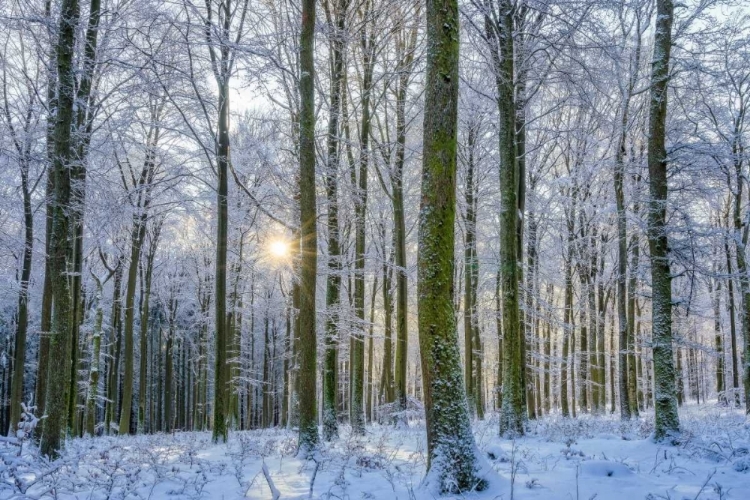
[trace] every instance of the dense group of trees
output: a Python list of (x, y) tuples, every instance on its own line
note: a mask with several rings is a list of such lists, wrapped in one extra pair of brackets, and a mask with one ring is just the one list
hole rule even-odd
[(470, 420), (498, 411), (500, 435), (523, 435), (526, 421), (548, 414), (617, 413), (625, 420), (654, 409), (657, 440), (679, 434), (677, 407), (689, 401), (750, 408), (750, 281), (747, 253), (750, 214), (746, 117), (750, 109), (750, 13), (731, 0), (610, 0), (602, 2), (551, 0), (176, 0), (31, 0), (4, 3), (0, 17), (0, 431), (14, 433), (23, 403), (32, 402), (42, 419), (37, 435), (43, 452), (54, 456), (68, 435), (212, 430), (214, 441), (226, 441), (229, 430), (276, 426), (299, 427), (301, 452), (312, 452), (320, 439), (335, 440), (342, 422), (361, 435), (371, 420), (401, 425), (425, 409), (430, 467), (442, 490), (481, 488)]

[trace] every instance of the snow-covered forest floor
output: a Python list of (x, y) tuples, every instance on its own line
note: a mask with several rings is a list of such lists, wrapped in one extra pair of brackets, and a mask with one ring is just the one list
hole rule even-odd
[[(229, 445), (214, 445), (208, 432), (75, 439), (68, 442), (62, 458), (52, 463), (41, 462), (30, 445), (19, 458), (16, 447), (3, 440), (0, 445), (5, 464), (0, 464), (0, 498), (153, 499), (273, 499), (268, 477), (282, 499), (413, 499), (432, 498), (418, 487), (425, 471), (426, 444), (423, 422), (414, 422), (407, 428), (379, 425), (369, 426), (365, 438), (353, 438), (345, 427), (339, 440), (323, 446), (314, 463), (295, 459), (296, 432), (274, 429), (230, 433)], [(496, 418), (491, 417), (474, 425), (476, 441), (481, 454), (498, 474), (488, 491), (465, 497), (488, 499), (746, 499), (750, 493), (750, 422), (741, 411), (708, 406), (689, 406), (681, 409), (682, 439), (676, 447), (656, 444), (650, 440), (652, 414), (624, 425), (614, 416), (567, 419), (551, 416), (529, 423), (529, 435), (514, 442), (497, 438)]]

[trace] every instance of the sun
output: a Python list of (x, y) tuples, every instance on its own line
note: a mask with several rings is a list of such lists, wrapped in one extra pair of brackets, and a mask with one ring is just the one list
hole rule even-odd
[(275, 258), (280, 259), (284, 259), (288, 257), (290, 253), (290, 247), (288, 242), (281, 240), (273, 240), (269, 245), (268, 249), (270, 254)]

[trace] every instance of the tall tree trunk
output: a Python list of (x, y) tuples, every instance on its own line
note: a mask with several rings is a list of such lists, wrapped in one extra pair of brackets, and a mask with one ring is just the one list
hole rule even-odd
[(341, 114), (341, 101), (344, 66), (344, 53), (346, 45), (346, 17), (350, 0), (337, 0), (334, 7), (334, 20), (331, 20), (327, 1), (325, 4), (331, 32), (330, 50), (332, 55), (330, 101), (327, 143), (326, 192), (328, 204), (327, 218), (328, 234), (328, 272), (326, 288), (326, 306), (327, 310), (325, 356), (323, 375), (323, 440), (330, 441), (338, 436), (336, 403), (338, 344), (338, 326), (340, 303), (341, 269), (341, 253), (339, 237), (338, 198), (339, 140), (339, 122)]
[(354, 309), (357, 320), (352, 340), (351, 393), (350, 418), (353, 434), (364, 434), (365, 336), (366, 327), (365, 310), (365, 285), (366, 219), (368, 192), (368, 171), (370, 159), (369, 143), (371, 127), (371, 111), (370, 106), (374, 64), (374, 41), (371, 14), (372, 3), (368, 1), (365, 5), (363, 14), (364, 20), (361, 37), (361, 48), (363, 56), (363, 67), (361, 107), (362, 112), (359, 143), (360, 149), (358, 172), (351, 179), (356, 182), (354, 201), (355, 217)]
[(71, 195), (73, 251), (73, 272), (71, 281), (73, 309), (73, 320), (71, 336), (71, 363), (69, 405), (69, 426), (73, 434), (79, 434), (78, 415), (79, 330), (84, 316), (82, 299), (83, 251), (83, 230), (85, 203), (86, 165), (93, 126), (94, 112), (91, 100), (91, 92), (95, 68), (100, 15), (100, 0), (90, 0), (88, 25), (85, 38), (84, 55), (80, 72), (81, 76), (76, 97), (75, 137), (76, 143), (76, 159), (72, 172), (72, 191)]
[(143, 295), (142, 297), (140, 325), (140, 349), (139, 384), (138, 432), (141, 433), (147, 432), (146, 421), (146, 407), (148, 387), (147, 385), (148, 379), (147, 369), (148, 363), (148, 353), (147, 344), (149, 336), (150, 307), (151, 288), (155, 255), (158, 242), (158, 238), (159, 228), (155, 226), (145, 264), (146, 268), (142, 291)]
[(476, 210), (474, 173), (475, 169), (474, 158), (475, 136), (475, 128), (471, 126), (468, 132), (467, 145), (468, 153), (464, 195), (466, 207), (465, 222), (464, 259), (465, 274), (464, 307), (464, 350), (465, 354), (464, 369), (465, 388), (470, 415), (474, 414), (476, 407), (474, 381), (475, 368), (474, 353), (475, 348), (474, 341), (477, 325), (476, 296), (477, 291), (478, 265), (476, 258)]
[(675, 392), (675, 375), (672, 332), (672, 298), (666, 213), (668, 195), (666, 137), (666, 122), (670, 56), (672, 42), (673, 0), (657, 0), (657, 12), (651, 80), (651, 90), (649, 115), (648, 154), (649, 183), (650, 191), (648, 221), (648, 230), (651, 265), (652, 291), (652, 345), (654, 364), (655, 392), (655, 440), (663, 440), (680, 431)]
[(723, 335), (721, 320), (721, 280), (715, 280), (716, 285), (714, 287), (714, 279), (708, 279), (708, 292), (712, 299), (713, 310), (714, 314), (714, 326), (716, 361), (715, 373), (716, 379), (716, 390), (718, 403), (724, 405), (728, 404), (725, 383), (725, 359)]
[[(137, 275), (146, 227), (146, 210), (139, 202), (136, 208), (137, 212), (133, 217), (133, 226), (131, 230), (131, 252), (126, 284), (123, 348), (124, 352), (124, 368), (122, 402), (119, 424), (119, 434), (126, 434), (130, 432), (130, 421), (132, 406), (134, 378), (134, 320), (135, 310), (134, 303), (137, 281)], [(144, 186), (140, 182), (139, 187)]]
[(31, 203), (31, 193), (29, 183), (29, 171), (27, 159), (22, 159), (21, 176), (24, 219), (24, 245), (21, 274), (19, 285), (19, 290), (17, 314), (17, 322), (15, 336), (13, 369), (11, 395), (10, 421), (7, 435), (14, 436), (20, 419), (23, 396), (27, 329), (28, 325), (28, 294), (33, 252), (33, 213)]
[[(636, 299), (638, 268), (640, 263), (640, 240), (635, 230), (631, 236), (631, 263), (629, 271), (628, 283), (627, 334), (626, 346), (627, 352), (627, 366), (628, 374), (627, 378), (628, 388), (628, 398), (630, 406), (630, 413), (632, 417), (639, 417), (638, 390), (638, 380), (639, 382), (637, 367), (638, 362), (636, 354)], [(637, 205), (633, 212), (638, 213)]]
[[(226, 442), (228, 433), (227, 418), (229, 387), (227, 365), (228, 329), (226, 304), (227, 294), (227, 251), (228, 229), (228, 186), (229, 142), (229, 75), (224, 71), (220, 82), (218, 119), (217, 156), (218, 188), (217, 193), (217, 233), (215, 275), (215, 294), (214, 298), (215, 316), (215, 363), (212, 442)], [(226, 63), (222, 57), (222, 65)]]
[(747, 258), (746, 256), (748, 236), (748, 226), (743, 219), (741, 211), (743, 199), (743, 189), (746, 181), (743, 169), (743, 160), (738, 150), (738, 145), (734, 142), (733, 147), (736, 190), (734, 194), (733, 217), (736, 262), (739, 279), (742, 311), (740, 315), (742, 333), (745, 343), (742, 372), (743, 378), (745, 397), (746, 413), (750, 414), (750, 354), (750, 307), (750, 276), (748, 272)]
[[(544, 362), (543, 383), (544, 389), (543, 400), (544, 412), (549, 415), (554, 405), (553, 400), (555, 396), (552, 386), (553, 382), (552, 371), (552, 357), (555, 353), (553, 348), (552, 333), (552, 321), (551, 312), (546, 315), (544, 339)], [(551, 282), (547, 284), (547, 303), (554, 309), (556, 308), (555, 291), (554, 284)]]
[[(42, 296), (39, 346), (38, 350), (36, 383), (34, 400), (36, 404), (38, 414), (44, 415), (47, 388), (53, 296), (52, 287), (52, 264), (51, 245), (54, 211), (55, 175), (54, 169), (56, 113), (49, 112), (47, 117), (46, 130), (46, 147), (48, 167), (46, 189), (45, 246), (45, 267)], [(57, 88), (55, 50), (51, 48), (49, 56), (46, 96), (47, 106), (50, 111), (56, 110), (57, 104)], [(47, 22), (47, 34), (51, 44), (53, 38), (54, 24), (51, 13), (52, 0), (45, 0), (45, 18)], [(44, 418), (36, 428), (38, 437), (43, 432)]]
[(631, 416), (631, 410), (629, 386), (628, 355), (628, 332), (629, 328), (627, 310), (627, 222), (624, 199), (624, 176), (625, 168), (624, 161), (626, 149), (628, 114), (627, 100), (622, 110), (620, 136), (615, 158), (614, 180), (617, 215), (618, 258), (617, 265), (617, 308), (619, 345), (618, 350), (618, 366), (619, 382), (618, 386), (620, 402), (620, 416), (622, 420), (629, 420)]
[(501, 294), (502, 281), (501, 272), (498, 266), (495, 278), (495, 317), (498, 345), (497, 343), (498, 357), (497, 370), (495, 384), (495, 398), (494, 406), (495, 410), (500, 410), (502, 402), (503, 367), (503, 353), (502, 310), (502, 292)]
[(91, 365), (89, 373), (88, 390), (84, 423), (85, 433), (90, 436), (94, 436), (95, 432), (96, 414), (96, 404), (98, 397), (98, 389), (100, 370), (101, 337), (103, 318), (102, 295), (103, 281), (92, 273), (92, 276), (96, 283), (96, 296), (95, 298), (96, 308), (94, 329), (92, 337), (92, 344)]
[(376, 272), (373, 282), (371, 292), (370, 317), (369, 322), (367, 339), (368, 343), (367, 354), (367, 375), (365, 396), (366, 408), (365, 414), (367, 423), (371, 423), (374, 413), (373, 408), (374, 404), (373, 391), (374, 378), (373, 374), (374, 370), (374, 323), (375, 307), (378, 285), (378, 275)]
[(523, 423), (525, 419), (524, 346), (524, 332), (520, 325), (520, 306), (518, 256), (519, 224), (518, 205), (520, 197), (520, 187), (516, 129), (517, 122), (514, 81), (514, 46), (513, 33), (514, 27), (513, 10), (509, 1), (503, 0), (498, 3), (499, 16), (496, 22), (488, 13), (485, 18), (486, 35), (490, 46), (497, 91), (497, 101), (499, 113), (498, 129), (500, 160), (501, 210), (500, 219), (501, 249), (500, 258), (503, 329), (502, 363), (503, 369), (503, 387), (499, 431), (501, 435), (511, 436), (524, 435)]
[[(265, 312), (263, 321), (264, 329), (263, 358), (263, 378), (262, 391), (263, 395), (262, 402), (262, 427), (266, 428), (271, 426), (271, 394), (272, 392), (270, 372), (271, 356), (271, 348), (269, 334), (269, 312), (267, 307)], [(267, 303), (271, 300), (267, 294)]]
[(395, 390), (395, 400), (399, 409), (406, 409), (407, 399), (408, 307), (408, 283), (406, 253), (406, 233), (403, 180), (405, 157), (406, 133), (406, 101), (410, 75), (412, 70), (414, 38), (416, 34), (416, 28), (412, 37), (412, 42), (407, 49), (407, 53), (401, 66), (396, 106), (397, 133), (394, 172), (392, 179), (392, 186), (394, 221), (394, 248), (396, 283), (396, 339), (394, 380)]
[(117, 389), (117, 384), (119, 369), (121, 338), (121, 296), (123, 268), (122, 263), (122, 256), (118, 256), (117, 262), (115, 264), (113, 286), (112, 306), (110, 322), (111, 325), (109, 339), (109, 353), (107, 366), (106, 385), (106, 392), (104, 432), (109, 435), (112, 430), (112, 424), (116, 418), (117, 404), (118, 400)]
[(299, 335), (299, 454), (309, 456), (317, 446), (318, 440), (317, 411), (316, 395), (317, 391), (317, 372), (316, 359), (317, 349), (315, 304), (316, 290), (317, 246), (315, 184), (315, 157), (314, 56), (315, 0), (302, 0), (302, 21), (300, 41), (300, 100), (301, 104), (300, 123), (300, 175), (299, 179), (301, 260), (300, 266)]
[[(618, 334), (619, 343), (618, 350), (618, 367), (619, 381), (618, 388), (620, 400), (620, 416), (622, 420), (628, 420), (633, 416), (637, 416), (637, 406), (632, 398), (636, 381), (631, 379), (632, 374), (630, 367), (632, 363), (630, 352), (633, 347), (631, 340), (633, 327), (632, 322), (632, 311), (628, 311), (627, 268), (627, 218), (624, 194), (625, 163), (630, 107), (635, 85), (637, 82), (641, 51), (641, 31), (640, 14), (636, 11), (636, 46), (627, 85), (624, 90), (623, 100), (620, 115), (619, 134), (614, 163), (614, 183), (617, 218), (617, 236), (618, 240), (617, 253), (617, 300)], [(631, 411), (634, 406), (635, 412)]]
[[(536, 328), (538, 315), (534, 315), (534, 308), (535, 300), (538, 308), (537, 272), (538, 268), (537, 242), (538, 226), (535, 214), (531, 210), (528, 216), (527, 271), (525, 298), (525, 319), (523, 323), (525, 327), (525, 343), (527, 347), (524, 358), (526, 367), (533, 367), (536, 351), (536, 340), (538, 333)], [(532, 377), (526, 378), (526, 405), (529, 419), (537, 419), (537, 409), (532, 371)]]
[(419, 230), (418, 273), (418, 319), (423, 388), (427, 429), (428, 469), (426, 483), (437, 493), (454, 493), (485, 489), (487, 481), (478, 477), (476, 449), (471, 429), (465, 394), (455, 390), (463, 385), (453, 298), (454, 233), (456, 190), (456, 170), (459, 37), (458, 1), (454, 0), (427, 0), (427, 46), (425, 103), (423, 129), (423, 164)]
[(395, 393), (393, 367), (393, 330), (392, 325), (393, 305), (392, 294), (393, 260), (393, 254), (388, 258), (383, 261), (383, 296), (384, 322), (384, 348), (380, 387), (380, 398), (382, 402), (386, 404), (393, 403), (395, 399)]
[(78, 0), (62, 0), (56, 53), (57, 63), (58, 87), (57, 119), (54, 132), (55, 153), (52, 167), (55, 173), (55, 194), (53, 204), (53, 224), (50, 250), (52, 262), (51, 271), (53, 278), (52, 288), (54, 307), (49, 352), (49, 367), (45, 410), (47, 417), (40, 445), (41, 453), (55, 458), (59, 453), (67, 426), (68, 395), (69, 386), (67, 382), (70, 371), (70, 334), (73, 320), (68, 273), (68, 259), (71, 254), (70, 229), (71, 174), (73, 152), (71, 135), (75, 90), (75, 71), (73, 60), (76, 38), (76, 29), (79, 17)]
[(737, 332), (735, 314), (735, 302), (734, 287), (733, 268), (731, 260), (731, 253), (729, 243), (725, 238), (724, 246), (726, 257), (728, 280), (727, 278), (728, 301), (727, 306), (730, 323), (730, 334), (732, 361), (732, 384), (733, 402), (734, 406), (739, 407), (740, 403), (739, 376), (737, 340)]
[[(560, 386), (561, 411), (563, 417), (570, 417), (570, 412), (568, 390), (569, 371), (574, 372), (574, 364), (569, 362), (571, 344), (573, 333), (573, 287), (572, 264), (573, 256), (574, 228), (573, 226), (574, 216), (569, 216), (567, 224), (567, 235), (566, 254), (564, 260), (564, 279), (565, 285), (564, 298), (563, 331), (562, 352)], [(575, 385), (571, 383), (571, 392), (575, 395)]]

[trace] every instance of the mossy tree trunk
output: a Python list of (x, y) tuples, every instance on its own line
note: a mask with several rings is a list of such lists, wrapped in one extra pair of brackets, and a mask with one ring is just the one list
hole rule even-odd
[(520, 321), (520, 305), (519, 282), (521, 277), (518, 264), (520, 232), (519, 225), (519, 186), (523, 183), (518, 163), (517, 112), (514, 83), (515, 70), (514, 41), (514, 16), (511, 2), (502, 0), (497, 4), (497, 14), (489, 12), (491, 7), (488, 2), (485, 17), (486, 37), (490, 48), (497, 91), (498, 119), (498, 130), (500, 161), (501, 209), (500, 220), (500, 275), (501, 279), (503, 344), (501, 351), (503, 372), (502, 397), (499, 430), (501, 435), (511, 436), (522, 435), (525, 416), (525, 396), (524, 367), (525, 363), (524, 334)]
[[(48, 376), (50, 337), (53, 299), (52, 286), (52, 276), (51, 243), (54, 212), (54, 188), (55, 173), (54, 169), (48, 167), (47, 171), (46, 194), (45, 241), (45, 267), (40, 318), (40, 337), (38, 351), (36, 381), (34, 399), (39, 414), (44, 416)], [(57, 103), (56, 86), (57, 88), (55, 50), (51, 47), (49, 57), (46, 96), (46, 103), (49, 110), (56, 110)], [(48, 113), (46, 127), (46, 155), (49, 166), (54, 163), (55, 146), (54, 142), (56, 113)], [(52, 0), (45, 0), (44, 15), (47, 26), (47, 34), (51, 46), (54, 34), (54, 24), (51, 13)], [(37, 436), (41, 436), (45, 420), (41, 420), (36, 429)]]
[(90, 143), (97, 109), (92, 98), (92, 85), (95, 79), (96, 57), (101, 9), (99, 0), (91, 0), (89, 6), (89, 16), (85, 38), (84, 53), (79, 71), (80, 75), (76, 97), (76, 116), (74, 122), (74, 128), (76, 145), (75, 162), (72, 172), (72, 212), (73, 264), (71, 285), (72, 289), (73, 317), (71, 336), (71, 362), (68, 423), (72, 434), (80, 434), (83, 430), (79, 423), (78, 396), (79, 350), (79, 330), (84, 318), (83, 296), (83, 232), (86, 190), (86, 169)]
[(458, 2), (454, 0), (427, 0), (427, 37), (426, 85), (423, 130), (423, 163), (419, 229), (418, 272), (418, 318), (423, 389), (426, 417), (428, 456), (427, 484), (437, 491), (454, 493), (482, 489), (487, 483), (478, 477), (476, 447), (471, 430), (466, 398), (464, 393), (455, 314), (453, 305), (456, 179), (459, 25)]
[(56, 52), (58, 81), (57, 90), (57, 112), (54, 135), (54, 157), (52, 167), (55, 176), (54, 185), (52, 236), (50, 243), (53, 307), (49, 352), (49, 364), (45, 410), (47, 415), (40, 445), (41, 454), (55, 458), (59, 453), (67, 427), (70, 360), (70, 336), (73, 318), (68, 272), (71, 253), (70, 228), (71, 174), (73, 150), (71, 131), (74, 116), (75, 74), (73, 59), (76, 42), (76, 30), (79, 18), (79, 5), (77, 0), (62, 0)]

